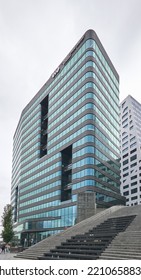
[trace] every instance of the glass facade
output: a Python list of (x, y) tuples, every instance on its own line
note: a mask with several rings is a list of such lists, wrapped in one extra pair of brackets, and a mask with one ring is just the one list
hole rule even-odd
[(21, 243), (26, 236), (30, 245), (30, 237), (36, 242), (49, 235), (63, 230), (67, 227), (74, 225), (77, 220), (77, 194), (80, 192), (90, 191), (96, 193), (97, 205), (104, 207), (108, 207), (114, 204), (125, 203), (119, 192), (120, 183), (119, 142), (119, 78), (117, 73), (94, 31), (88, 30), (77, 44), (55, 71), (46, 83), (25, 108), (23, 111), (13, 139), (12, 187), (11, 192), (11, 201), (13, 208), (13, 216), (18, 236), (21, 232)]

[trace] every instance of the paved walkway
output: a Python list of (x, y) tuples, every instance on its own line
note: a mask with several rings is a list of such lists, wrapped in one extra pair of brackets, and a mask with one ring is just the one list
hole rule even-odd
[[(0, 256), (0, 260), (19, 260), (19, 258), (14, 258), (16, 257), (13, 257), (17, 255), (14, 253), (1, 253)], [(22, 260), (21, 258), (20, 260)]]

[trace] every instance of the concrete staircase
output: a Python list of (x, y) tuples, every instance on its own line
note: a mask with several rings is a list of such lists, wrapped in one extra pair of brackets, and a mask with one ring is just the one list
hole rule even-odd
[(40, 260), (72, 259), (79, 260), (91, 260), (98, 259), (101, 254), (105, 249), (108, 246), (118, 233), (123, 231), (126, 229), (136, 216), (132, 215), (133, 216), (126, 216), (111, 218), (109, 218), (105, 221), (104, 222), (83, 234), (78, 234), (73, 237), (55, 248), (55, 249), (50, 250), (50, 252), (46, 252), (43, 257), (39, 257)]
[(16, 256), (17, 258), (30, 259), (38, 259), (38, 257), (43, 257), (44, 253), (48, 252), (53, 249), (57, 246), (61, 245), (61, 243), (66, 242), (66, 240), (78, 234), (83, 234), (88, 231), (95, 227), (109, 218), (116, 212), (120, 210), (122, 208), (124, 208), (124, 206), (114, 206), (112, 207), (102, 211), (95, 215), (77, 224), (70, 228), (69, 228), (62, 232), (53, 236), (51, 236), (32, 246), (20, 253)]
[(128, 259), (136, 259), (141, 260), (141, 232), (139, 231), (127, 231), (123, 232), (118, 234), (118, 235), (105, 250), (101, 255), (99, 258), (100, 259), (104, 259), (108, 260), (113, 259), (113, 260)]
[(116, 213), (119, 215), (136, 215), (136, 217), (133, 221), (125, 231), (118, 234), (101, 255), (98, 259), (114, 260), (127, 259), (125, 260), (132, 259), (136, 259), (141, 260), (141, 205), (137, 205), (139, 206), (130, 207), (126, 207)]
[(17, 255), (17, 258), (30, 259), (42, 259), (45, 253), (49, 253), (52, 250), (64, 243), (69, 239), (71, 239), (77, 235), (81, 235), (86, 233), (99, 225), (105, 221), (110, 218), (122, 217), (131, 216), (136, 216), (127, 228), (123, 232), (119, 232), (114, 238), (101, 253), (101, 255), (97, 256), (100, 260), (104, 259), (108, 260), (113, 259), (113, 260), (120, 259), (136, 259), (141, 260), (141, 205), (131, 207), (121, 206), (114, 206), (99, 213), (93, 216), (58, 234), (53, 236), (51, 236), (32, 246)]

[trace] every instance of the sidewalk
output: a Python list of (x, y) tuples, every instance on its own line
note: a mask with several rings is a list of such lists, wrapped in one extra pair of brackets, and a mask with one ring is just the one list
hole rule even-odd
[(22, 259), (13, 257), (17, 255), (16, 253), (1, 253), (0, 256), (0, 260), (24, 260)]

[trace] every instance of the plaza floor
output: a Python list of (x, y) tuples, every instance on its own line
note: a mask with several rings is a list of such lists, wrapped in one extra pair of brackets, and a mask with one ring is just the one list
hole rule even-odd
[(21, 260), (23, 259), (21, 259), (15, 258), (16, 254), (14, 253), (0, 253), (0, 260), (18, 260), (16, 259)]

